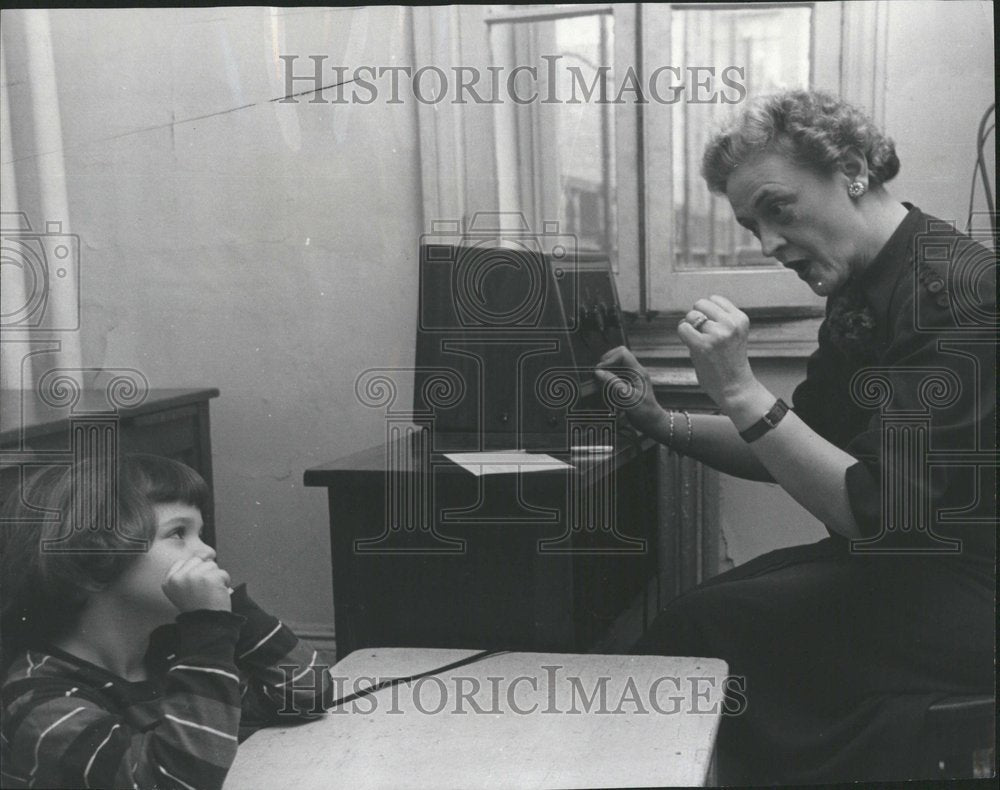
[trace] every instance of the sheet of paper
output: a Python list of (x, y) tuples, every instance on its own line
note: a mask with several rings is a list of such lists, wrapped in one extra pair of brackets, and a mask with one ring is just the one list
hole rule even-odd
[(568, 468), (572, 465), (546, 454), (517, 451), (501, 451), (497, 452), (449, 453), (444, 456), (478, 477), (483, 475), (538, 472)]

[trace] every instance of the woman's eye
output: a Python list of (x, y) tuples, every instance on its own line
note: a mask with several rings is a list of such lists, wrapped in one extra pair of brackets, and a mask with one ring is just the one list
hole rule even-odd
[(785, 223), (791, 222), (794, 217), (792, 212), (787, 203), (781, 201), (777, 201), (769, 205), (768, 210), (768, 214), (770, 218), (778, 222)]

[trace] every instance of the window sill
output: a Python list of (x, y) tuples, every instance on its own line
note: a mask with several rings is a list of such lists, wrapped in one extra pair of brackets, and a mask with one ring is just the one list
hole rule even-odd
[(718, 407), (700, 387), (694, 369), (689, 365), (679, 365), (662, 359), (651, 361), (647, 359), (643, 363), (649, 374), (657, 401), (665, 408), (718, 412)]
[[(748, 345), (749, 358), (806, 358), (816, 349), (819, 326), (823, 318), (823, 308), (747, 310), (750, 319), (750, 333)], [(653, 313), (649, 319), (637, 318), (628, 329), (631, 350), (641, 362), (655, 365), (660, 360), (688, 359), (689, 352), (677, 335), (676, 327), (683, 313)]]

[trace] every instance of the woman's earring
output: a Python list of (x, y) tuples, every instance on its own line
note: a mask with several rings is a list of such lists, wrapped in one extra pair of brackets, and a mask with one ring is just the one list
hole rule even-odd
[(867, 187), (862, 181), (855, 180), (850, 183), (848, 187), (848, 194), (853, 199), (859, 198), (861, 196), (867, 191)]

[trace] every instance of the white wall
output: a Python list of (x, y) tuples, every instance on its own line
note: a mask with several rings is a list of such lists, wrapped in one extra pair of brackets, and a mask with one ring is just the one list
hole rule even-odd
[[(411, 51), (405, 9), (331, 9), (204, 8), (51, 12), (71, 229), (81, 237), (83, 365), (138, 368), (155, 387), (219, 387), (222, 396), (211, 404), (219, 551), (222, 563), (280, 616), (299, 622), (333, 622), (326, 490), (302, 488), (303, 470), (380, 441), (382, 416), (356, 402), (352, 384), (366, 366), (412, 366), (421, 195), (414, 107), (380, 102), (369, 106), (271, 103), (285, 91), (277, 54), (300, 54), (297, 72), (310, 73), (310, 54), (328, 54), (330, 64), (391, 63)], [(17, 156), (33, 155), (24, 113), (12, 108)], [(7, 52), (10, 81), (23, 78), (13, 46)]]
[[(976, 156), (976, 135), (981, 116), (995, 99), (994, 3), (981, 0), (892, 0), (888, 4), (888, 37), (885, 99), (885, 130), (894, 138), (901, 163), (900, 173), (888, 187), (899, 199), (913, 202), (926, 212), (953, 222), (965, 230), (971, 180)], [(996, 195), (995, 134), (991, 134), (986, 148), (987, 166)], [(976, 207), (982, 211), (985, 207), (981, 185), (976, 188)]]

